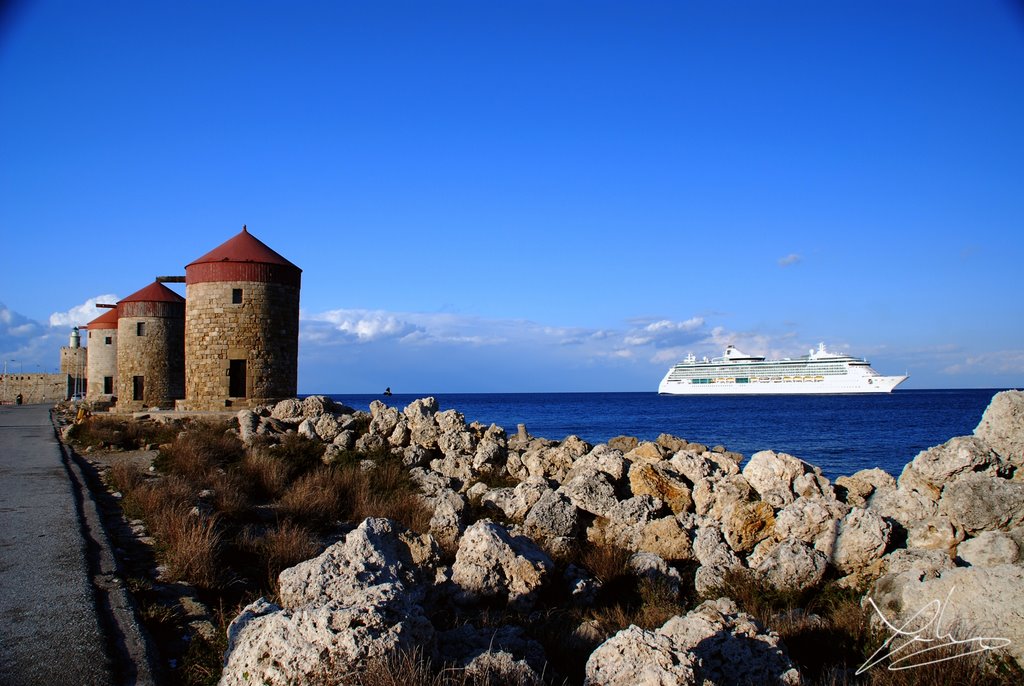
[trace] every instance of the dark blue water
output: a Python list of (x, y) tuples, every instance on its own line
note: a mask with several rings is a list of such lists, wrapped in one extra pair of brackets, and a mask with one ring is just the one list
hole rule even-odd
[[(971, 434), (997, 389), (971, 389), (967, 390), (897, 390), (890, 394), (815, 396), (662, 396), (652, 393), (435, 394), (441, 409), (455, 409), (464, 414), (468, 422), (494, 423), (515, 434), (517, 423), (525, 423), (531, 435), (559, 440), (573, 433), (596, 445), (618, 435), (630, 435), (649, 441), (664, 432), (710, 446), (721, 444), (748, 457), (758, 450), (768, 449), (790, 453), (821, 468), (829, 478), (876, 466), (896, 476), (919, 451), (942, 443), (955, 436)], [(330, 397), (363, 411), (377, 398), (400, 409), (423, 394), (390, 396), (334, 394)]]

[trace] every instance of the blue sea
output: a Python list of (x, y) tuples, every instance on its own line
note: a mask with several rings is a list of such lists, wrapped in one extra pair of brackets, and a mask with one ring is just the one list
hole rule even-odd
[[(495, 423), (513, 435), (522, 422), (532, 436), (559, 440), (574, 434), (595, 445), (618, 435), (628, 435), (651, 441), (664, 432), (711, 446), (721, 444), (748, 457), (759, 450), (769, 449), (789, 453), (820, 467), (830, 479), (866, 468), (878, 467), (895, 476), (922, 450), (940, 444), (953, 437), (971, 434), (997, 389), (962, 389), (954, 390), (897, 390), (890, 394), (798, 396), (661, 396), (655, 393), (529, 393), (435, 394), (441, 410), (456, 409), (470, 422)], [(366, 395), (336, 394), (329, 396), (357, 409), (367, 410), (370, 402), (377, 399), (400, 409), (425, 394)]]

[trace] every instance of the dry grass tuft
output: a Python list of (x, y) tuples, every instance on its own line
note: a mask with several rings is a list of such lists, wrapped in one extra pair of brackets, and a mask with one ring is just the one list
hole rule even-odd
[(123, 494), (130, 493), (142, 485), (146, 480), (145, 474), (141, 467), (134, 463), (128, 460), (120, 460), (112, 464), (107, 472), (106, 477), (107, 482), (114, 490), (119, 491)]
[(290, 483), (292, 470), (291, 466), (282, 459), (278, 458), (268, 448), (260, 447), (250, 451), (243, 460), (238, 467), (242, 477), (252, 485), (252, 489), (260, 496), (271, 499), (279, 499)]
[(275, 527), (257, 535), (251, 530), (246, 531), (240, 538), (240, 545), (255, 555), (265, 567), (264, 583), (275, 595), (278, 591), (277, 578), (281, 571), (316, 556), (321, 552), (322, 546), (318, 537), (307, 527), (285, 519)]
[(212, 474), (228, 465), (240, 461), (245, 454), (245, 447), (237, 436), (227, 431), (229, 424), (221, 423), (196, 422), (184, 433), (171, 443), (161, 448), (161, 453), (156, 462), (157, 467), (164, 471), (181, 476), (193, 481), (202, 483), (210, 480)]
[(343, 501), (347, 485), (343, 472), (327, 466), (323, 466), (302, 476), (285, 490), (278, 503), (281, 516), (292, 520), (305, 522), (315, 526), (323, 527), (332, 525), (344, 515)]
[(372, 659), (360, 670), (353, 670), (350, 665), (326, 667), (319, 673), (311, 676), (309, 683), (321, 686), (542, 686), (543, 680), (497, 666), (474, 671), (453, 667), (436, 668), (429, 658), (425, 656), (419, 647), (411, 651), (397, 652), (384, 657)]
[(152, 514), (146, 521), (158, 542), (157, 549), (159, 558), (165, 563), (172, 578), (186, 581), (198, 587), (208, 589), (217, 587), (220, 577), (219, 555), (222, 544), (222, 537), (218, 527), (217, 516), (204, 514), (186, 506), (174, 505), (162, 509)]

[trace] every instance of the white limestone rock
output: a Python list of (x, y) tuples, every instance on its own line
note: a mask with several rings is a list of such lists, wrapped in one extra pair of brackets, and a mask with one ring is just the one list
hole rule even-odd
[(1024, 558), (1018, 542), (1007, 533), (999, 531), (986, 531), (973, 538), (960, 542), (956, 549), (956, 555), (964, 562), (973, 567), (991, 567), (1003, 564), (1015, 564), (1021, 562)]
[(828, 565), (828, 557), (801, 540), (786, 538), (772, 547), (771, 551), (755, 568), (756, 573), (778, 590), (802, 590), (818, 586), (824, 578)]
[(628, 472), (631, 491), (634, 496), (647, 495), (662, 501), (676, 514), (693, 510), (693, 499), (691, 493), (691, 486), (684, 477), (665, 462), (661, 463), (642, 461), (633, 463)]
[(905, 466), (897, 484), (902, 488), (916, 491), (936, 502), (947, 484), (968, 475), (980, 474), (994, 476), (1004, 471), (1004, 466), (998, 455), (981, 439), (974, 437), (955, 437), (943, 444), (920, 452), (912, 461)]
[(851, 508), (842, 502), (821, 497), (807, 497), (801, 496), (776, 514), (774, 534), (778, 539), (793, 538), (809, 544), (828, 557), (832, 555), (839, 528), (839, 523)]
[(865, 567), (883, 555), (889, 542), (891, 525), (875, 512), (855, 507), (840, 521), (831, 561), (841, 570), (847, 573), (855, 572)]
[(513, 488), (499, 488), (490, 490), (481, 496), (481, 503), (496, 508), (508, 519), (512, 521), (523, 521), (531, 509), (544, 494), (553, 490), (547, 479), (540, 477), (529, 477)]
[(556, 491), (549, 490), (545, 492), (530, 510), (523, 523), (526, 534), (535, 540), (546, 542), (549, 550), (558, 555), (569, 552), (575, 543), (579, 525), (578, 510), (569, 498)]
[(466, 524), (465, 520), (467, 504), (465, 498), (453, 490), (445, 488), (432, 498), (433, 512), (429, 525), (430, 532), (442, 547), (452, 549), (456, 547)]
[(452, 569), (452, 582), (460, 589), (460, 599), (471, 601), (487, 598), (505, 599), (512, 607), (529, 608), (534, 603), (536, 593), (555, 569), (553, 562), (534, 542), (524, 537), (514, 537), (503, 527), (486, 519), (477, 522), (467, 528), (462, 537)]
[(911, 523), (907, 533), (907, 548), (931, 549), (942, 551), (947, 553), (951, 552), (964, 537), (963, 533), (955, 527), (948, 516), (935, 514)]
[(990, 567), (979, 566), (947, 568), (935, 575), (918, 575), (912, 571), (884, 577), (877, 582), (869, 595), (882, 615), (895, 626), (903, 626), (920, 610), (919, 616), (906, 627), (906, 631), (925, 630), (929, 636), (951, 634), (960, 639), (987, 637), (987, 645), (1000, 645), (994, 639), (1006, 639), (1010, 644), (1002, 648), (1024, 668), (1024, 566), (1005, 564)]
[(404, 531), (388, 520), (368, 519), (321, 555), (280, 573), (281, 607), (261, 600), (250, 605), (234, 620), (228, 630), (229, 643), (220, 684), (226, 685), (259, 683), (275, 686), (300, 682), (330, 665), (343, 665), (355, 674), (371, 659), (433, 643), (433, 628), (420, 607), (424, 578), (440, 558), (432, 540)]
[(765, 629), (752, 616), (739, 612), (732, 601), (723, 598), (704, 603), (685, 615), (672, 618), (656, 631), (645, 631), (633, 626), (621, 631), (597, 648), (587, 662), (585, 684), (589, 686), (704, 684), (738, 685), (755, 683), (795, 685), (801, 683), (799, 673), (789, 658), (778, 635)]
[(304, 417), (304, 409), (300, 400), (294, 399), (287, 399), (279, 402), (274, 406), (271, 416), (277, 419), (286, 419)]
[(644, 532), (648, 524), (659, 515), (663, 508), (663, 503), (645, 495), (621, 501), (608, 511), (603, 519), (587, 530), (588, 541), (600, 545), (611, 545), (635, 552), (641, 549)]
[(239, 427), (239, 437), (246, 445), (250, 444), (257, 435), (257, 430), (260, 424), (260, 418), (254, 411), (247, 409), (243, 409), (238, 412), (236, 416)]
[(781, 508), (793, 501), (797, 495), (793, 489), (794, 481), (812, 468), (801, 460), (788, 454), (767, 450), (754, 453), (742, 471), (743, 476), (760, 497), (774, 507)]
[(1024, 392), (1017, 390), (999, 392), (994, 396), (973, 434), (986, 443), (1007, 463), (1015, 467), (1018, 473), (1015, 478), (1020, 479), (1024, 470)]
[(607, 473), (593, 468), (580, 469), (575, 466), (558, 491), (566, 496), (579, 509), (601, 517), (617, 504), (615, 488)]
[(980, 474), (972, 474), (945, 485), (938, 503), (938, 511), (946, 516), (960, 529), (969, 535), (988, 530), (1008, 530), (1024, 524), (1024, 483)]

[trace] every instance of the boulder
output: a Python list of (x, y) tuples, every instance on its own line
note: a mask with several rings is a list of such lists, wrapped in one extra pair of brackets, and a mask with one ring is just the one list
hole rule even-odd
[(963, 533), (956, 528), (946, 515), (935, 515), (924, 517), (908, 525), (906, 548), (931, 549), (950, 553), (963, 538)]
[(939, 513), (946, 515), (954, 525), (969, 535), (988, 530), (1009, 530), (1024, 523), (1024, 482), (1014, 481), (972, 473), (944, 486), (938, 505)]
[(337, 436), (341, 433), (341, 427), (336, 417), (331, 414), (321, 414), (313, 419), (313, 428), (317, 436), (324, 442), (333, 442)]
[(643, 495), (648, 495), (663, 501), (675, 514), (692, 510), (693, 502), (689, 483), (677, 472), (666, 464), (642, 461), (633, 463), (629, 470), (630, 487), (634, 496)]
[[(961, 640), (986, 637), (985, 645), (995, 647), (1000, 646), (1024, 668), (1024, 567), (1010, 564), (988, 567), (965, 567), (947, 568), (934, 575), (921, 575), (911, 571), (884, 577), (877, 582), (869, 597), (879, 621), (884, 621), (908, 631), (922, 631), (931, 636), (951, 634)], [(925, 654), (917, 665), (929, 659)]]
[(606, 513), (605, 517), (597, 522), (587, 532), (588, 540), (597, 545), (610, 545), (634, 552), (640, 550), (645, 529), (663, 508), (663, 503), (645, 495), (631, 498), (618, 503)]
[(643, 527), (637, 548), (642, 552), (654, 553), (664, 559), (673, 561), (693, 560), (692, 543), (695, 527), (692, 523), (688, 526), (681, 521), (686, 515), (662, 517), (649, 522)]
[(974, 437), (956, 437), (939, 446), (933, 447), (921, 452), (909, 463), (905, 466), (897, 484), (902, 488), (916, 491), (934, 501), (938, 500), (945, 485), (963, 476), (973, 474), (982, 474), (994, 477), (1005, 469), (998, 455), (981, 439)]
[(579, 518), (577, 509), (569, 498), (559, 492), (547, 490), (538, 500), (530, 510), (524, 521), (523, 527), (527, 535), (536, 540), (545, 541), (552, 552), (561, 555), (569, 552), (574, 544), (579, 524)]
[(592, 468), (582, 469), (574, 467), (569, 476), (558, 490), (568, 498), (577, 508), (598, 516), (602, 516), (617, 504), (615, 489), (607, 473)]
[(465, 520), (467, 503), (463, 497), (452, 489), (444, 488), (431, 499), (433, 506), (433, 514), (429, 524), (430, 532), (441, 546), (448, 549), (453, 549), (457, 546), (459, 538), (465, 528)]
[(994, 396), (975, 430), (974, 435), (985, 442), (1006, 462), (1015, 467), (1018, 473), (1024, 472), (1024, 392), (1017, 390), (999, 392)]
[(896, 488), (896, 481), (891, 475), (878, 468), (859, 470), (851, 476), (841, 476), (836, 479), (835, 489), (840, 500), (852, 506), (866, 507), (868, 498), (879, 488)]
[(695, 673), (697, 658), (677, 648), (671, 639), (657, 631), (648, 631), (632, 625), (617, 633), (599, 646), (590, 656), (586, 664), (584, 686), (680, 686), (698, 684)]
[(569, 481), (576, 477), (579, 473), (585, 471), (589, 472), (596, 471), (601, 472), (607, 476), (611, 483), (615, 484), (621, 481), (627, 473), (628, 466), (621, 451), (611, 448), (604, 444), (599, 444), (586, 454), (574, 461), (572, 468), (566, 473), (565, 482)]
[(590, 451), (592, 446), (576, 436), (569, 436), (559, 444), (553, 446), (541, 444), (531, 446), (522, 456), (522, 463), (529, 475), (549, 478), (559, 483), (564, 482), (575, 461)]
[(514, 537), (503, 527), (485, 518), (468, 527), (462, 536), (452, 569), (452, 581), (459, 590), (459, 599), (473, 602), (483, 599), (505, 600), (513, 607), (524, 609), (531, 607), (536, 599), (536, 594), (554, 570), (554, 564), (535, 543), (524, 537)]
[(370, 660), (432, 644), (433, 628), (420, 607), (423, 576), (439, 560), (436, 547), (429, 538), (408, 533), (387, 519), (369, 519), (319, 556), (280, 573), (280, 607), (261, 599), (245, 608), (228, 628), (228, 647), (220, 683), (226, 685), (258, 683), (276, 685), (299, 683), (336, 665), (357, 674)]
[(988, 531), (980, 534), (976, 537), (960, 542), (956, 549), (956, 555), (965, 563), (973, 567), (990, 567), (1005, 564), (1015, 564), (1022, 560), (1021, 550), (1016, 540), (1008, 534), (1000, 531)]
[(780, 539), (793, 538), (809, 544), (827, 556), (832, 555), (839, 528), (839, 521), (851, 510), (848, 506), (836, 500), (831, 500), (820, 497), (805, 497), (801, 496), (785, 507), (776, 515), (775, 526), (775, 536)]
[(742, 471), (743, 476), (760, 497), (774, 507), (781, 508), (793, 501), (795, 497), (793, 486), (794, 481), (811, 468), (806, 463), (788, 454), (767, 450), (754, 453)]
[(837, 568), (849, 574), (863, 568), (883, 555), (888, 544), (892, 526), (875, 512), (855, 507), (839, 522), (838, 533), (831, 559)]
[(508, 519), (512, 521), (522, 521), (526, 517), (530, 510), (545, 493), (553, 491), (548, 481), (542, 477), (530, 477), (513, 488), (503, 488), (493, 489), (481, 496), (481, 503), (496, 508)]
[(642, 441), (635, 447), (624, 454), (624, 458), (628, 461), (633, 463), (642, 462), (659, 462), (664, 459), (665, 455), (664, 449), (656, 443), (648, 441)]
[(655, 631), (646, 631), (633, 626), (621, 631), (597, 648), (587, 662), (584, 683), (590, 686), (602, 686), (644, 684), (663, 686), (670, 684), (778, 684), (795, 685), (802, 682), (777, 633), (764, 629), (752, 616), (739, 612), (731, 600), (723, 598), (705, 602), (684, 616), (673, 617)]
[(937, 514), (938, 510), (937, 503), (922, 494), (908, 489), (901, 488), (879, 487), (868, 499), (867, 508), (889, 520), (893, 521), (901, 525), (904, 529), (909, 530), (921, 519)]
[(718, 521), (722, 520), (724, 510), (734, 503), (749, 501), (755, 496), (755, 492), (745, 478), (740, 474), (726, 475), (718, 480), (710, 480), (706, 479), (696, 483), (692, 494), (696, 513), (703, 516), (707, 516)]
[(684, 439), (665, 433), (661, 433), (654, 442), (666, 451), (667, 454), (672, 454), (684, 449), (688, 445), (688, 441)]
[(355, 411), (351, 408), (336, 402), (328, 397), (323, 395), (313, 395), (307, 397), (302, 400), (302, 415), (309, 418), (316, 418), (326, 414), (333, 414), (337, 415), (348, 414)]
[(702, 596), (706, 596), (724, 587), (726, 575), (730, 572), (743, 568), (742, 562), (725, 542), (719, 528), (712, 526), (702, 526), (697, 528), (693, 544), (693, 554), (700, 564), (695, 575), (695, 587), (698, 594)]
[(802, 590), (818, 586), (824, 578), (828, 565), (827, 556), (799, 539), (788, 538), (778, 542), (756, 567), (756, 573), (775, 588), (781, 590)]
[(773, 534), (775, 523), (774, 511), (771, 506), (763, 501), (754, 502), (746, 501), (738, 501), (724, 508), (722, 519), (722, 532), (726, 541), (732, 550), (742, 553), (751, 551), (757, 543)]
[(403, 410), (403, 414), (407, 421), (410, 431), (410, 444), (420, 446), (424, 448), (436, 448), (439, 431), (435, 419), (438, 409), (438, 404), (435, 398), (429, 397), (413, 401)]
[(271, 414), (272, 417), (278, 419), (286, 419), (302, 417), (304, 414), (304, 409), (301, 401), (293, 398), (280, 401), (274, 407)]
[(648, 582), (662, 587), (673, 597), (678, 596), (682, 583), (682, 578), (679, 572), (667, 564), (665, 560), (656, 554), (648, 552), (640, 552), (632, 555), (627, 562), (628, 568), (639, 578)]
[(254, 411), (247, 409), (243, 409), (238, 412), (236, 416), (239, 427), (239, 437), (245, 444), (249, 445), (257, 435), (257, 430), (260, 424), (260, 418)]
[(638, 438), (630, 436), (620, 436), (622, 435), (610, 438), (607, 444), (609, 448), (619, 451), (624, 454), (634, 449), (640, 443)]
[(307, 418), (302, 420), (295, 431), (301, 436), (310, 440), (316, 441), (320, 441), (320, 437), (317, 433), (313, 421)]

